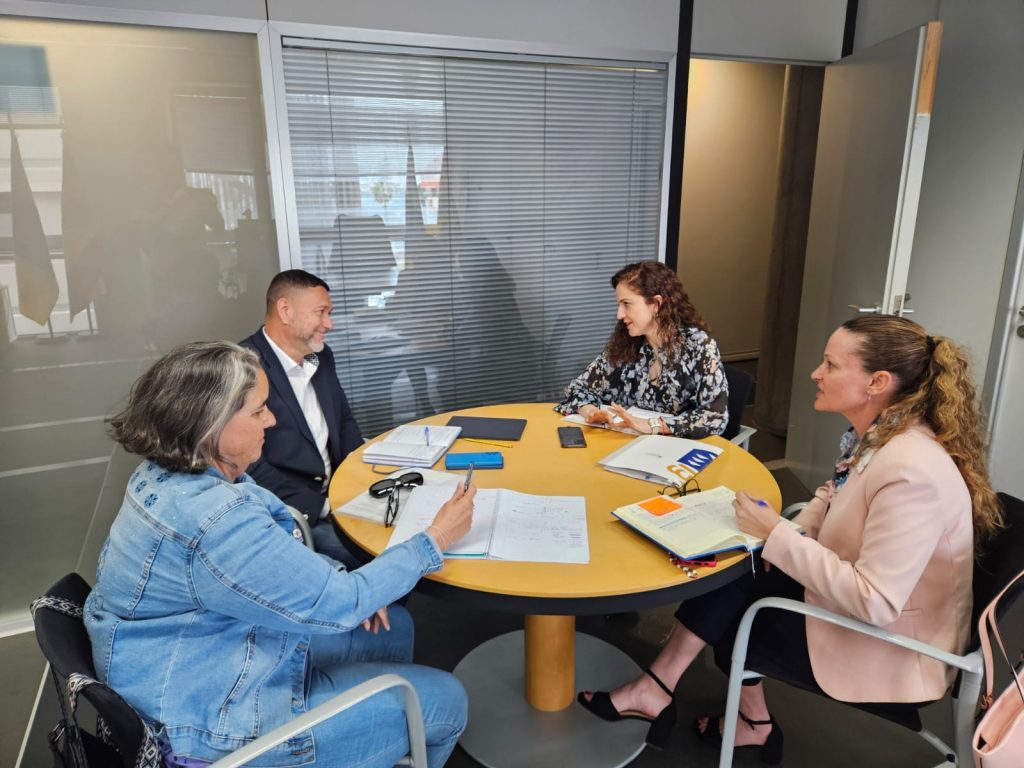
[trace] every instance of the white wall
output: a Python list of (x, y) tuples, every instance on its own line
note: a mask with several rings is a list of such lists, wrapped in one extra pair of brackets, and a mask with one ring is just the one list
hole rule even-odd
[(565, 0), (431, 0), (427, 2), (398, 0), (269, 0), (270, 18), (276, 21), (324, 24), (364, 30), (385, 30), (393, 37), (403, 34), (432, 35), (480, 40), (505, 41), (511, 45), (488, 45), (488, 50), (504, 50), (534, 53), (571, 52), (586, 48), (596, 52), (609, 51), (661, 52), (657, 60), (666, 60), (676, 52), (679, 4), (676, 0)]
[(716, 58), (773, 60), (783, 62), (829, 62), (840, 58), (845, 20), (847, 0), (695, 0), (691, 55)]
[(1020, 45), (1024, 22), (1024, 5), (1018, 0), (952, 0), (893, 3), (888, 0), (860, 0), (855, 47), (860, 48), (938, 16), (944, 24), (936, 93), (908, 286), (915, 318), (931, 330), (952, 337), (968, 346), (974, 360), (976, 382), (983, 382), (987, 367), (995, 362), (988, 359), (1024, 150), (1024, 95), (1019, 75), (1024, 71), (1024, 46)]

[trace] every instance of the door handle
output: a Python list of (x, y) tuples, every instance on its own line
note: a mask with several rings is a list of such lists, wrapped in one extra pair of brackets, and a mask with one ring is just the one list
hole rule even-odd
[(896, 296), (894, 304), (894, 312), (899, 318), (909, 314), (913, 314), (914, 310), (906, 307), (906, 304), (912, 296), (908, 293), (901, 296)]
[(865, 307), (854, 304), (849, 304), (848, 307), (861, 314), (881, 314), (882, 311), (880, 306), (876, 305)]

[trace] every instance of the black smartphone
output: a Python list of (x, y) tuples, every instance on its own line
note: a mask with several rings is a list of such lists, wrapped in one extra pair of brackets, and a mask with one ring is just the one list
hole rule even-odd
[(560, 443), (562, 448), (579, 448), (586, 447), (586, 442), (581, 428), (573, 426), (561, 426), (557, 428)]

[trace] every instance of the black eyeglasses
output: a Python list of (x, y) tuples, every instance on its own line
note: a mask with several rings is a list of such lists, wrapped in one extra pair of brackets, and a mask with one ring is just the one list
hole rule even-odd
[(399, 495), (402, 488), (406, 488), (423, 485), (424, 479), (420, 472), (408, 472), (396, 478), (387, 478), (373, 483), (368, 490), (369, 495), (374, 498), (387, 498), (387, 504), (384, 519), (384, 525), (388, 527), (392, 526), (397, 516), (399, 508)]
[(690, 493), (698, 493), (702, 491), (695, 477), (691, 478), (684, 482), (682, 486), (667, 485), (661, 489), (660, 494), (671, 497), (677, 497), (684, 496)]

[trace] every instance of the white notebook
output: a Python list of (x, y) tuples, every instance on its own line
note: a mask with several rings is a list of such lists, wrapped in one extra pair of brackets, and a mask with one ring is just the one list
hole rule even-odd
[(461, 432), (461, 427), (429, 425), (428, 426), (402, 425), (394, 429), (382, 440), (368, 446), (361, 457), (365, 463), (407, 467), (432, 467), (450, 447)]
[(712, 445), (688, 439), (661, 435), (645, 435), (637, 438), (597, 462), (606, 469), (635, 478), (664, 485), (681, 487), (722, 453), (722, 449)]

